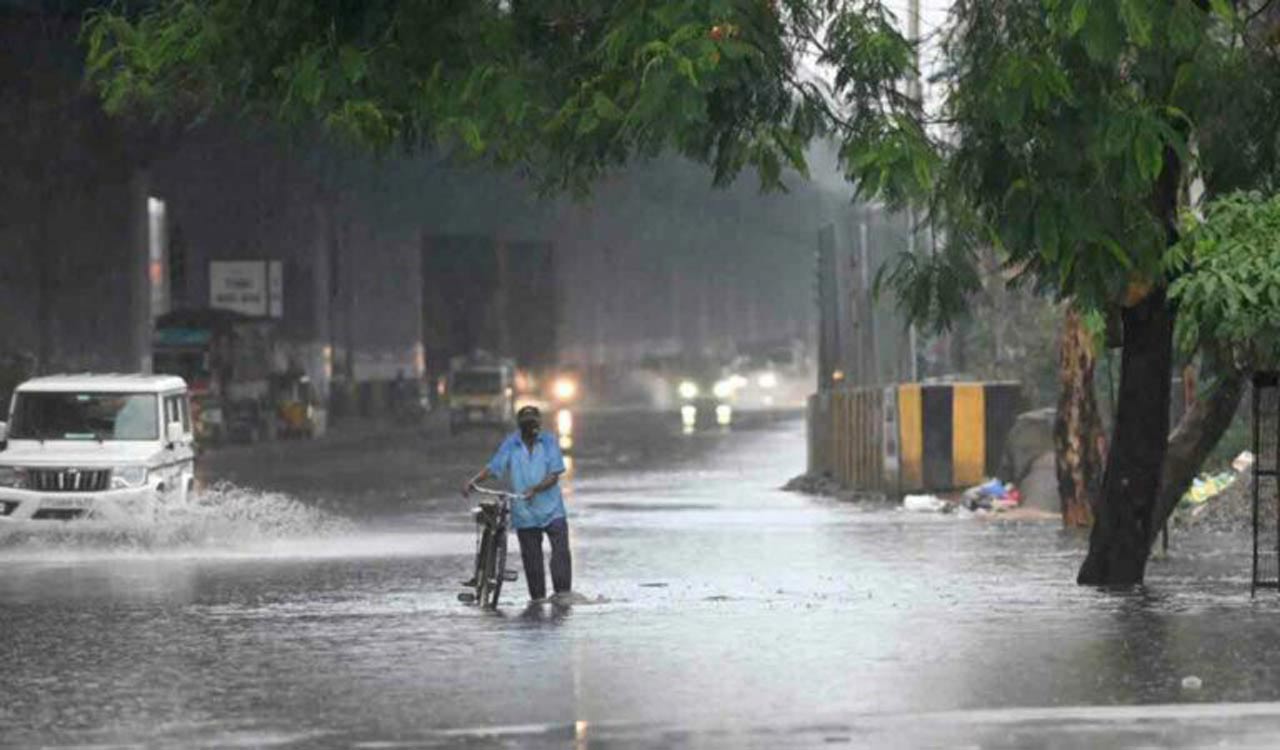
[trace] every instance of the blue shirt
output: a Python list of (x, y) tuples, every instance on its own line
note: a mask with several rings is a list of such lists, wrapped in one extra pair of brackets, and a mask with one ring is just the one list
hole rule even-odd
[[(556, 437), (546, 432), (539, 433), (531, 451), (523, 442), (520, 433), (516, 431), (503, 440), (488, 464), (490, 474), (507, 480), (514, 492), (523, 493), (540, 483), (550, 474), (564, 473), (566, 467)], [(557, 519), (567, 517), (560, 486), (558, 484), (526, 500), (513, 500), (512, 505), (512, 524), (517, 529), (544, 528)]]

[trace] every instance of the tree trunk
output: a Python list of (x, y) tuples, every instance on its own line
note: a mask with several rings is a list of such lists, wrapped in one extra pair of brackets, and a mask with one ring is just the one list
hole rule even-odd
[(1070, 305), (1066, 311), (1060, 352), (1060, 394), (1054, 430), (1056, 469), (1064, 527), (1088, 528), (1093, 521), (1092, 503), (1100, 488), (1105, 458), (1105, 438), (1094, 395), (1094, 374), (1096, 358), (1092, 342), (1078, 310)]
[(1169, 305), (1164, 287), (1156, 287), (1122, 311), (1123, 338), (1117, 411), (1113, 435), (1108, 452), (1101, 497), (1096, 507), (1096, 520), (1091, 533), (1089, 552), (1078, 574), (1078, 583), (1088, 585), (1140, 585), (1156, 531), (1155, 512), (1168, 439), (1174, 314)]
[(1205, 366), (1214, 368), (1207, 374), (1216, 376), (1214, 386), (1202, 397), (1196, 398), (1170, 437), (1162, 473), (1161, 483), (1148, 545), (1154, 543), (1156, 532), (1162, 527), (1192, 483), (1208, 455), (1217, 444), (1234, 419), (1248, 379), (1248, 373), (1229, 364), (1216, 366), (1207, 361)]

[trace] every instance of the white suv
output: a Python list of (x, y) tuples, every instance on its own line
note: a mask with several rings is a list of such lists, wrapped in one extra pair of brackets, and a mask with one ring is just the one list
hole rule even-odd
[(0, 453), (0, 523), (30, 520), (68, 520), (93, 517), (113, 521), (153, 519), (158, 502), (185, 501), (194, 484), (194, 454), (187, 386), (181, 378), (169, 376), (80, 374), (42, 377), (25, 382), (14, 392), (9, 423), (0, 423), (0, 437), (6, 447)]

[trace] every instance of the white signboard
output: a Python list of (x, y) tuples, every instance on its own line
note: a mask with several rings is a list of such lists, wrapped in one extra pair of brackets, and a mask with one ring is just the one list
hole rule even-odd
[(230, 310), (251, 316), (280, 318), (283, 314), (283, 269), (281, 261), (211, 261), (210, 266), (210, 307)]

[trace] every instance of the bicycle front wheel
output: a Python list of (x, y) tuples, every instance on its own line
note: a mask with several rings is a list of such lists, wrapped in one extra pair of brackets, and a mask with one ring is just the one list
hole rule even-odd
[(476, 597), (475, 602), (481, 606), (487, 606), (492, 592), (492, 579), (491, 568), (494, 555), (495, 539), (494, 530), (486, 525), (482, 533), (479, 549), (477, 553), (477, 562), (475, 574), (476, 590)]
[(482, 601), (488, 608), (496, 608), (498, 603), (505, 576), (505, 570), (507, 550), (507, 536), (504, 529), (494, 530), (494, 537), (492, 547), (493, 554), (489, 557), (492, 563), (487, 574), (490, 581), (490, 586), (488, 590), (488, 598)]

